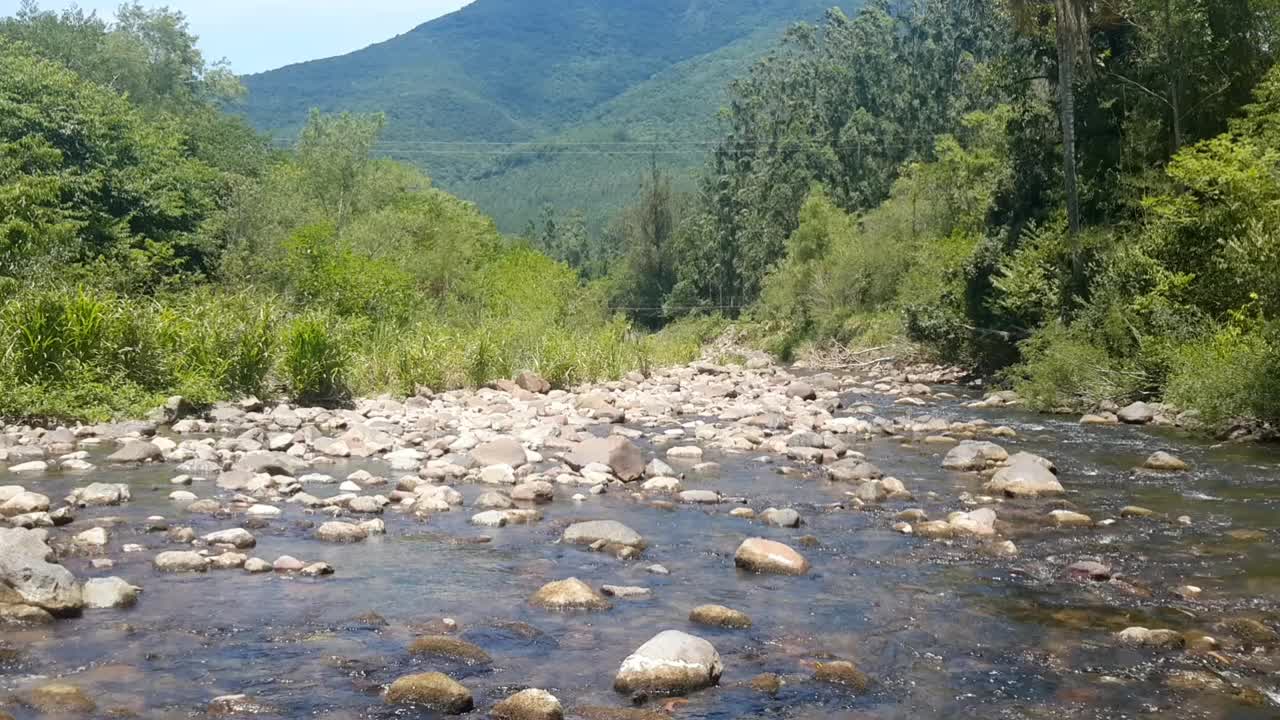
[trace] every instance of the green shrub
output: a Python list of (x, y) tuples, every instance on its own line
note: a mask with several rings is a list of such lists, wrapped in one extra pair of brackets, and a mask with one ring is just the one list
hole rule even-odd
[(1178, 407), (1199, 412), (1203, 420), (1215, 425), (1235, 418), (1260, 418), (1266, 420), (1280, 420), (1280, 342), (1275, 329), (1252, 323), (1244, 326), (1232, 324), (1198, 341), (1185, 344), (1175, 352), (1165, 398)]
[(1080, 330), (1067, 327), (1055, 321), (1021, 344), (1022, 362), (1009, 368), (1004, 375), (1021, 395), (1037, 408), (1048, 410), (1061, 407), (1094, 408), (1106, 401), (1118, 403), (1133, 397), (1149, 384), (1148, 378), (1138, 370), (1116, 360), (1103, 348), (1089, 341)]
[(282, 380), (291, 396), (302, 402), (335, 403), (347, 397), (350, 356), (341, 339), (328, 319), (318, 314), (310, 314), (294, 318), (286, 327), (281, 341), (282, 349), (279, 370)]

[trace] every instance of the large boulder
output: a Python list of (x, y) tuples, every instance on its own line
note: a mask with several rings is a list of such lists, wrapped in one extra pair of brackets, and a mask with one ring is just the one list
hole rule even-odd
[(511, 437), (502, 437), (489, 442), (482, 444), (471, 450), (470, 455), (480, 466), (485, 467), (497, 465), (506, 465), (516, 469), (527, 462), (525, 449), (519, 441)]
[(682, 695), (718, 684), (724, 666), (717, 651), (708, 641), (679, 631), (666, 630), (644, 644), (624, 660), (615, 678), (614, 687), (616, 691), (628, 694), (638, 692), (665, 695)]
[(47, 543), (47, 531), (13, 528), (0, 530), (0, 584), (12, 588), (26, 604), (38, 607), (54, 614), (74, 613), (83, 607), (83, 588), (68, 569), (55, 563), (55, 553)]
[(785, 544), (761, 538), (750, 538), (740, 545), (735, 555), (735, 566), (751, 572), (788, 575), (804, 575), (810, 570), (810, 564), (801, 554)]
[(384, 699), (387, 704), (399, 704), (418, 705), (447, 714), (456, 715), (469, 712), (474, 706), (472, 694), (467, 688), (444, 674), (436, 672), (403, 676), (395, 680), (387, 690)]
[(1056, 476), (1051, 470), (1051, 465), (1042, 458), (1024, 453), (1019, 453), (1010, 459), (1010, 465), (1000, 469), (985, 486), (987, 492), (998, 493), (1011, 497), (1036, 497), (1060, 495), (1066, 492)]
[(593, 464), (608, 466), (619, 479), (628, 482), (639, 479), (644, 476), (645, 464), (641, 449), (625, 437), (614, 435), (604, 438), (591, 438), (576, 444), (565, 456), (565, 460), (577, 470)]
[(1005, 449), (991, 442), (979, 441), (966, 441), (952, 448), (944, 458), (942, 465), (944, 469), (960, 471), (981, 471), (1009, 460), (1009, 454)]
[(551, 388), (551, 384), (539, 375), (530, 371), (525, 371), (518, 374), (515, 380), (515, 384), (519, 387), (529, 392), (539, 394), (545, 394), (550, 392)]
[(616, 545), (644, 549), (645, 545), (643, 537), (636, 531), (617, 521), (605, 520), (581, 522), (570, 525), (564, 532), (562, 538), (564, 543), (576, 545), (591, 545), (602, 541), (608, 545)]

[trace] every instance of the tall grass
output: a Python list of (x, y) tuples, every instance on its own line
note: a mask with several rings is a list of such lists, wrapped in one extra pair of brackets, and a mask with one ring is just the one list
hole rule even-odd
[(657, 335), (639, 335), (621, 318), (575, 322), (575, 315), (525, 314), (477, 319), (431, 315), (408, 322), (333, 315), (315, 310), (296, 313), (276, 296), (252, 291), (195, 290), (176, 296), (141, 299), (82, 289), (17, 292), (0, 306), (0, 417), (97, 421), (122, 416), (138, 416), (177, 393), (199, 405), (250, 395), (312, 403), (339, 403), (355, 395), (391, 394), (410, 395), (422, 388), (439, 391), (484, 385), (528, 369), (540, 373), (554, 388), (567, 388), (695, 359), (704, 343), (725, 325), (719, 318), (686, 320)]

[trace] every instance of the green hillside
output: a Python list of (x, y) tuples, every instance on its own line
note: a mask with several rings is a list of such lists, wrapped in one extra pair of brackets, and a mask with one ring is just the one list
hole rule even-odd
[[(550, 158), (525, 146), (443, 145), (439, 142), (564, 143), (707, 139), (714, 128), (714, 115), (728, 81), (771, 47), (784, 28), (796, 21), (817, 19), (833, 0), (559, 0), (478, 0), (470, 6), (387, 41), (345, 56), (313, 61), (243, 78), (250, 93), (242, 111), (254, 126), (282, 140), (292, 140), (311, 110), (385, 112), (387, 125), (380, 152), (421, 165), (444, 186), (478, 202), (508, 230), (519, 228), (544, 202), (586, 209), (596, 225), (635, 190), (635, 170), (649, 159), (639, 157), (649, 146), (629, 147), (631, 155), (601, 154), (598, 145)], [(679, 176), (702, 161), (696, 147), (684, 145), (662, 156)]]

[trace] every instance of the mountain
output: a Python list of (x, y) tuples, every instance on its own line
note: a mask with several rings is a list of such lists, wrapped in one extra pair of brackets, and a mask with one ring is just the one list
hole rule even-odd
[[(284, 140), (293, 138), (310, 110), (385, 112), (389, 121), (379, 151), (423, 166), (441, 185), (481, 204), (507, 230), (517, 229), (545, 202), (586, 209), (596, 225), (636, 187), (635, 172), (646, 149), (660, 150), (662, 163), (682, 175), (702, 162), (702, 153), (687, 141), (709, 139), (727, 82), (772, 47), (785, 28), (796, 21), (816, 19), (835, 0), (477, 0), (469, 6), (382, 43), (343, 56), (303, 63), (243, 78), (250, 92), (242, 112), (256, 127)], [(528, 146), (460, 144), (456, 143), (550, 143), (554, 146), (535, 153)], [(580, 146), (585, 142), (628, 143), (607, 146)]]

